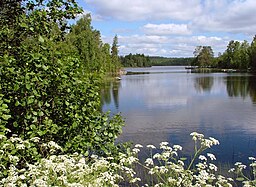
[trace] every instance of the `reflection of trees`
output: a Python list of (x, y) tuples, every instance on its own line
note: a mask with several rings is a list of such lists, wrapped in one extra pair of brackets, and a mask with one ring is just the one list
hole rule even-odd
[(255, 76), (248, 76), (250, 77), (242, 76), (230, 76), (226, 78), (226, 80), (227, 92), (230, 97), (242, 97), (244, 98), (250, 96), (253, 103), (256, 103), (256, 87)]
[(195, 83), (194, 85), (196, 90), (200, 92), (203, 91), (208, 91), (210, 92), (212, 88), (214, 82), (213, 77), (199, 77), (195, 78)]
[(105, 81), (102, 86), (101, 93), (101, 99), (102, 105), (106, 104), (110, 104), (112, 99), (113, 96), (114, 103), (116, 108), (118, 109), (119, 105), (119, 89), (121, 84), (120, 81), (116, 80), (114, 81)]
[(111, 83), (110, 81), (106, 81), (102, 84), (101, 93), (101, 99), (102, 105), (106, 104), (110, 104), (111, 102), (111, 91), (110, 93), (111, 87)]
[(248, 96), (248, 91), (249, 87), (248, 82), (249, 84), (248, 77), (242, 76), (228, 76), (226, 79), (227, 83), (226, 88), (227, 86), (227, 92), (230, 97), (242, 97), (244, 98)]
[(256, 77), (254, 76), (250, 76), (248, 80), (249, 80), (249, 94), (251, 98), (252, 102), (256, 104)]
[(119, 90), (121, 83), (120, 85), (120, 81), (114, 81), (112, 84), (112, 91), (114, 102), (116, 109), (120, 108), (119, 107)]

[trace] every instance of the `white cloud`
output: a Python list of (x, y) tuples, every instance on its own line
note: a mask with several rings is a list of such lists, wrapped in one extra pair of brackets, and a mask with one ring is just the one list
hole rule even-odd
[(104, 21), (107, 19), (109, 24), (108, 29), (116, 33), (103, 33), (107, 35), (102, 40), (111, 44), (113, 39), (113, 34), (119, 34), (120, 54), (122, 55), (130, 53), (143, 53), (149, 55), (175, 56), (179, 57), (188, 56), (193, 56), (193, 52), (196, 46), (201, 45), (207, 45), (211, 46), (216, 54), (225, 50), (229, 41), (238, 39), (241, 40), (245, 39), (250, 40), (256, 32), (256, 15), (255, 17), (256, 4), (256, 0), (157, 0), (138, 0), (134, 1), (126, 0), (83, 0), (87, 3), (87, 7), (92, 9), (93, 15), (97, 15), (96, 19)]
[(96, 14), (91, 11), (87, 10), (83, 10), (83, 13), (79, 15), (78, 14), (78, 19), (79, 19), (84, 15), (90, 14), (93, 21), (103, 21), (104, 20), (102, 16), (100, 14)]
[(166, 19), (172, 19), (187, 20), (197, 15), (201, 12), (200, 0), (159, 0), (138, 0), (134, 1), (128, 0), (85, 0), (86, 3), (95, 7), (96, 11), (100, 14), (107, 18), (112, 18), (127, 21), (135, 21), (149, 19), (147, 20)]
[[(156, 56), (184, 57), (189, 57), (193, 56), (193, 52), (196, 46), (201, 45), (207, 45), (212, 46), (216, 56), (218, 52), (223, 52), (225, 49), (230, 39), (218, 37), (208, 37), (200, 35), (201, 36), (182, 36), (174, 37), (147, 35), (142, 35), (120, 36), (119, 34), (118, 39), (120, 47), (119, 46), (119, 51), (121, 55), (126, 55), (130, 53), (143, 53), (147, 55)], [(112, 41), (112, 37), (103, 37), (103, 41), (108, 43)]]
[(255, 14), (256, 6), (256, 0), (235, 0), (231, 1), (227, 0), (205, 0), (205, 3), (201, 5), (203, 10), (201, 15), (192, 19), (192, 22), (189, 28), (193, 29), (205, 31), (211, 31), (235, 33), (240, 33), (250, 35), (254, 35), (256, 28), (256, 18)]
[(191, 34), (191, 32), (186, 24), (147, 24), (143, 26), (143, 28), (144, 32), (149, 35), (187, 35)]

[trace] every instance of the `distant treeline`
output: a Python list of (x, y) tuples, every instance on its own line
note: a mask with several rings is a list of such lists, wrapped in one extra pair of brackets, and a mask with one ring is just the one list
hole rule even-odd
[(183, 66), (181, 65), (187, 66), (191, 64), (194, 59), (195, 58), (172, 58), (153, 56), (154, 57), (146, 56), (143, 54), (132, 54), (130, 53), (129, 55), (123, 56), (120, 57), (121, 62), (124, 67), (141, 67), (160, 66)]
[(120, 57), (121, 63), (124, 67), (150, 67), (152, 65), (149, 56), (145, 56), (144, 54), (132, 54), (130, 53), (129, 55), (123, 56)]
[(191, 64), (194, 59), (193, 57), (181, 58), (177, 58), (171, 57), (173, 58), (161, 57), (150, 57), (151, 63), (154, 66), (187, 66)]

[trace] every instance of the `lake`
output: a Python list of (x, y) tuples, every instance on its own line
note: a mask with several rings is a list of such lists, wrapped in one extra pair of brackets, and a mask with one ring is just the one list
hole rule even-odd
[(213, 152), (219, 161), (233, 163), (237, 161), (241, 161), (246, 162), (249, 156), (256, 156), (256, 77), (250, 74), (244, 73), (192, 73), (183, 67), (168, 66), (160, 67), (156, 67), (147, 68), (126, 68), (129, 74), (121, 76), (121, 80), (106, 83), (105, 87), (102, 93), (102, 111), (110, 111), (115, 114), (120, 112), (125, 120), (126, 125), (123, 129), (123, 133), (118, 139), (119, 142), (130, 141), (144, 145), (150, 144), (157, 145), (163, 141), (167, 141), (171, 144), (178, 144), (182, 146), (185, 153), (190, 154), (193, 149), (193, 143), (189, 134), (195, 131), (203, 134), (207, 137), (212, 136), (220, 141), (220, 145), (212, 148), (209, 152)]

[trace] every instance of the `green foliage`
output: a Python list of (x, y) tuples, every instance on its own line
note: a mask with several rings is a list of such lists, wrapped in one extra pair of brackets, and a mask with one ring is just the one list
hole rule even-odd
[(124, 67), (149, 67), (151, 66), (151, 62), (149, 58), (149, 56), (145, 56), (144, 54), (136, 54), (134, 55), (130, 53), (130, 54), (123, 57), (121, 57), (121, 62)]
[(254, 36), (253, 41), (251, 43), (249, 57), (250, 55), (249, 59), (250, 57), (250, 66), (253, 71), (256, 71), (256, 36)]
[(119, 48), (118, 43), (118, 38), (116, 34), (115, 37), (113, 39), (112, 48), (111, 46), (111, 51), (112, 63), (114, 67), (114, 69), (116, 72), (119, 68), (120, 70), (120, 60), (118, 54), (118, 46)]
[[(69, 34), (65, 34), (66, 29), (68, 29), (66, 20), (72, 18), (77, 14), (81, 12), (75, 1), (63, 0), (55, 0), (47, 1), (37, 0), (35, 1), (20, 1), (20, 3), (15, 3), (11, 1), (6, 1), (3, 12), (1, 9), (1, 24), (4, 28), (0, 32), (0, 38), (8, 37), (8, 40), (0, 40), (0, 107), (1, 121), (0, 125), (2, 135), (6, 128), (23, 139), (30, 139), (38, 136), (42, 142), (54, 141), (63, 147), (64, 152), (79, 152), (85, 155), (89, 155), (92, 151), (102, 155), (110, 154), (111, 150), (116, 148), (114, 145), (114, 141), (121, 132), (123, 121), (119, 115), (110, 118), (108, 114), (102, 114), (100, 110), (100, 95), (99, 97), (100, 72), (109, 70), (102, 63), (102, 59), (106, 57), (108, 61), (112, 60), (109, 49), (109, 45), (103, 45), (100, 39), (100, 32), (91, 29), (89, 16), (83, 18), (74, 26)], [(14, 23), (10, 25), (3, 19), (12, 13), (12, 9), (20, 10), (21, 14), (16, 14), (10, 17)], [(44, 151), (37, 151), (41, 156), (45, 156)], [(24, 153), (24, 158), (30, 158), (30, 154)], [(15, 38), (18, 42), (12, 42), (11, 37)], [(7, 137), (12, 135), (8, 132)], [(15, 37), (15, 33), (19, 33)]]
[(225, 52), (219, 57), (218, 62), (218, 66), (222, 68), (230, 68), (243, 70), (247, 70), (249, 66), (249, 45), (247, 41), (245, 41), (242, 43), (241, 43), (238, 41), (232, 41), (234, 40), (230, 41)]
[(151, 61), (152, 65), (157, 66), (186, 66), (190, 65), (194, 58), (189, 58), (191, 57), (185, 58), (175, 58), (159, 57), (149, 57), (150, 61)]
[(211, 46), (197, 46), (194, 52), (195, 58), (191, 64), (192, 66), (205, 67), (209, 67), (213, 65), (213, 60), (214, 54), (212, 49)]
[(87, 14), (77, 21), (71, 28), (71, 32), (67, 35), (67, 39), (68, 47), (72, 46), (74, 48), (73, 52), (77, 54), (80, 58), (82, 62), (86, 64), (85, 68), (90, 72), (102, 72), (115, 73), (120, 67), (120, 62), (118, 57), (117, 40), (116, 36), (115, 43), (115, 47), (111, 47), (113, 51), (114, 49), (114, 53), (110, 54), (110, 44), (104, 44), (101, 40), (100, 32), (92, 28), (91, 23), (91, 15)]

